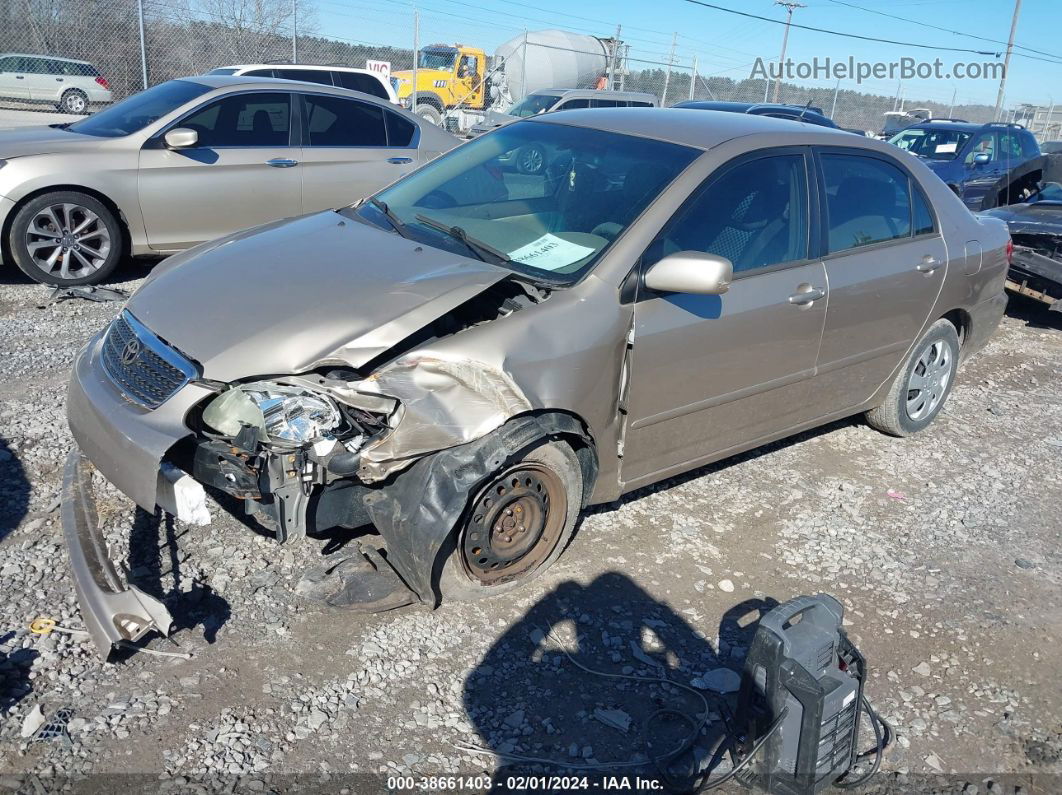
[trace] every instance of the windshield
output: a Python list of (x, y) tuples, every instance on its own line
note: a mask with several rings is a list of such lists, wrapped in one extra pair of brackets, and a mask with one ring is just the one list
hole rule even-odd
[(917, 128), (905, 130), (890, 138), (889, 142), (903, 149), (925, 158), (936, 160), (953, 160), (962, 149), (966, 142), (970, 137), (969, 133), (955, 130), (939, 129), (926, 129)]
[(671, 143), (572, 126), (526, 121), (514, 123), (460, 146), (376, 195), (376, 203), (362, 202), (355, 211), (361, 218), (429, 245), (467, 256), (479, 256), (540, 280), (562, 284), (576, 282), (669, 183), (701, 153), (697, 150)]
[(160, 84), (130, 97), (69, 126), (67, 130), (78, 133), (103, 137), (118, 137), (128, 135), (140, 130), (191, 100), (211, 90), (209, 86), (185, 80), (175, 80)]
[(457, 54), (457, 50), (432, 50), (424, 49), (419, 53), (418, 68), (449, 71), (453, 69), (454, 62)]
[(210, 75), (234, 75), (238, 69), (235, 68), (219, 68), (211, 70), (206, 74)]
[(510, 115), (523, 118), (539, 114), (547, 111), (560, 99), (559, 95), (532, 94), (513, 106), (506, 112)]

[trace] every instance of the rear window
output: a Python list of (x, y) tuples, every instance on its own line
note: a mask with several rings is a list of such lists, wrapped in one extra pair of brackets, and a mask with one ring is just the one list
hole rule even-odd
[(384, 99), (390, 98), (385, 88), (379, 80), (371, 75), (353, 72), (337, 71), (332, 73), (335, 80), (335, 84), (344, 88), (361, 92)]

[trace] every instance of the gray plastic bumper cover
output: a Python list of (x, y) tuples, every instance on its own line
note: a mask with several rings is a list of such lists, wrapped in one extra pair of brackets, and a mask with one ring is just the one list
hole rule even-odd
[(84, 624), (102, 659), (106, 661), (115, 645), (122, 641), (136, 642), (152, 629), (168, 636), (174, 621), (163, 604), (136, 587), (125, 583), (115, 569), (108, 555), (107, 546), (99, 525), (92, 487), (93, 465), (76, 446), (67, 457), (64, 473), (61, 512), (61, 520), (76, 592)]

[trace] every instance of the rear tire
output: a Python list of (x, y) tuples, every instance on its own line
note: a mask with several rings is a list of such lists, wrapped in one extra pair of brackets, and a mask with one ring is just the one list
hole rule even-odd
[(866, 412), (867, 422), (877, 430), (898, 437), (904, 437), (920, 431), (930, 424), (940, 411), (950, 394), (956, 375), (960, 350), (959, 338), (954, 325), (947, 320), (942, 319), (935, 322), (915, 345), (897, 374), (881, 406)]
[(80, 115), (87, 115), (89, 111), (88, 97), (85, 93), (79, 89), (68, 89), (62, 95), (58, 106), (60, 111), (71, 114)]
[(554, 563), (571, 539), (582, 504), (583, 483), (578, 459), (570, 446), (562, 442), (541, 441), (514, 455), (489, 477), (475, 494), (455, 533), (454, 546), (443, 566), (439, 585), (443, 601), (471, 601), (509, 592), (540, 575)]
[(432, 124), (439, 127), (443, 127), (443, 117), (440, 111), (432, 105), (425, 103), (421, 103), (416, 106), (415, 113)]
[(30, 278), (38, 282), (62, 287), (95, 284), (107, 278), (119, 264), (124, 248), (122, 230), (111, 210), (93, 196), (76, 191), (59, 191), (41, 195), (24, 204), (15, 215), (9, 230), (8, 249), (20, 269)]

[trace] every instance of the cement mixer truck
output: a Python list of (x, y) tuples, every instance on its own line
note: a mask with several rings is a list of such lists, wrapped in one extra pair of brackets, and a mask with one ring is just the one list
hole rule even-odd
[(531, 92), (546, 88), (585, 88), (622, 89), (626, 70), (626, 45), (614, 38), (603, 38), (544, 29), (516, 37), (500, 45), (490, 60), (482, 49), (463, 44), (434, 44), (423, 47), (417, 54), (417, 69), (393, 72), (391, 77), (401, 104), (430, 121), (458, 132), (466, 132), (491, 110), (505, 110)]

